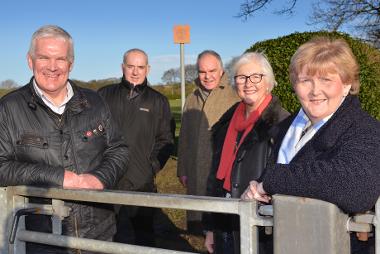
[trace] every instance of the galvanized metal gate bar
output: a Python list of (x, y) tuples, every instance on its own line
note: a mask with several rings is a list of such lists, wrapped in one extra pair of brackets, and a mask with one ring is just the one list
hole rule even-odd
[(24, 230), (18, 230), (18, 240), (46, 244), (50, 244), (55, 243), (52, 245), (63, 247), (91, 251), (114, 254), (123, 254), (127, 253), (136, 254), (154, 254), (158, 253), (163, 254), (190, 254), (190, 252), (185, 252), (155, 248), (146, 247), (126, 244), (111, 242), (89, 239), (72, 237), (60, 235), (44, 233), (37, 232)]
[[(14, 212), (18, 209), (37, 206), (33, 204), (28, 203), (28, 197), (40, 197), (53, 199), (53, 207), (44, 205), (43, 209), (46, 214), (53, 214), (54, 218), (58, 219), (65, 215), (64, 200), (68, 200), (127, 205), (202, 211), (236, 214), (240, 215), (241, 245), (241, 254), (253, 253), (254, 254), (258, 253), (258, 239), (257, 226), (273, 226), (273, 218), (260, 216), (257, 213), (257, 203), (254, 201), (244, 201), (237, 199), (231, 199), (183, 195), (146, 193), (114, 191), (65, 190), (53, 188), (40, 188), (24, 186), (2, 188), (0, 191), (0, 204), (7, 212), (0, 214), (0, 239), (5, 241), (9, 226), (7, 222)], [(21, 254), (25, 254), (25, 241), (52, 244), (59, 246), (94, 251), (94, 250), (106, 253), (187, 253), (185, 252), (177, 251), (108, 242), (96, 240), (64, 236), (57, 234), (50, 234), (28, 231), (27, 232), (21, 224), (18, 230), (16, 243), (9, 253), (14, 253)], [(376, 212), (373, 220), (373, 224), (376, 228), (376, 254), (380, 254), (380, 198), (376, 204)], [(4, 242), (0, 242), (0, 253), (8, 254), (8, 249), (5, 248)], [(335, 212), (334, 208), (329, 208), (332, 216)], [(281, 198), (279, 195), (275, 195), (274, 200)], [(299, 198), (295, 199), (301, 199), (304, 204), (307, 199)], [(55, 222), (55, 228), (60, 226)], [(54, 231), (59, 234), (59, 229)], [(5, 189), (7, 194), (5, 199)], [(320, 201), (316, 201), (318, 205)], [(316, 202), (312, 200), (309, 202)]]
[[(12, 200), (18, 197), (36, 197), (49, 198), (55, 200), (68, 200), (127, 205), (190, 210), (204, 211), (222, 213), (239, 214), (242, 221), (241, 227), (242, 235), (250, 236), (242, 239), (241, 254), (256, 253), (252, 250), (257, 250), (257, 239), (254, 227), (258, 225), (272, 225), (271, 221), (267, 219), (262, 219), (257, 215), (256, 208), (256, 202), (231, 199), (172, 194), (168, 195), (163, 194), (116, 191), (66, 190), (54, 188), (41, 188), (25, 186), (18, 186), (14, 187), (8, 187), (8, 202), (12, 203)], [(103, 251), (105, 253), (126, 253), (127, 249), (129, 253), (187, 253), (178, 251), (166, 250), (155, 248), (150, 248), (132, 245), (128, 246), (123, 244), (87, 239), (83, 239), (72, 237), (21, 230), (20, 229), (17, 233), (17, 241), (15, 247), (27, 241), (51, 244), (78, 249)], [(57, 204), (64, 205), (64, 202), (54, 201), (57, 209)], [(24, 207), (32, 207), (36, 204), (24, 204)], [(48, 212), (50, 208), (45, 205), (44, 209)]]
[(136, 206), (143, 206), (161, 208), (159, 207), (168, 208), (201, 211), (208, 211), (235, 214), (239, 214), (239, 199), (232, 199), (209, 197), (204, 197), (187, 195), (167, 194), (116, 191), (76, 190), (70, 190), (54, 188), (41, 188), (25, 186), (8, 187), (8, 191), (14, 195), (49, 198), (65, 200), (82, 201)]

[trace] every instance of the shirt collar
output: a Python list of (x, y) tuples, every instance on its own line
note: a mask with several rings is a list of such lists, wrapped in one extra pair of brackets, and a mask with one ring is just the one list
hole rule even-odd
[(63, 101), (60, 105), (56, 106), (54, 104), (48, 97), (44, 95), (43, 91), (39, 88), (34, 78), (33, 80), (33, 87), (38, 97), (41, 98), (44, 103), (54, 112), (58, 114), (62, 114), (64, 112), (66, 104), (67, 104), (69, 100), (73, 97), (74, 93), (72, 86), (69, 81), (67, 81), (66, 86), (67, 92), (66, 96)]

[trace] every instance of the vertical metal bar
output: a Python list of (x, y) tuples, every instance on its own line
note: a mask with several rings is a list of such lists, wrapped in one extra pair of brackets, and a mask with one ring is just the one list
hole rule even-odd
[(180, 60), (181, 78), (181, 105), (182, 113), (184, 107), (186, 95), (185, 94), (185, 72), (184, 55), (184, 43), (180, 43)]
[(256, 210), (257, 205), (256, 201), (240, 201), (239, 204), (240, 226), (240, 242), (241, 254), (257, 254), (259, 245), (258, 244), (258, 228), (255, 224), (255, 219), (257, 215), (257, 208)]
[(55, 210), (59, 209), (63, 209), (64, 203), (65, 202), (60, 200), (54, 199), (52, 199), (53, 214), (51, 219), (52, 221), (52, 233), (55, 234), (61, 235), (62, 233), (62, 219)]
[(9, 234), (8, 236), (9, 229), (8, 225), (9, 217), (8, 219), (9, 215), (7, 208), (7, 201), (6, 188), (0, 188), (0, 207), (2, 208), (2, 212), (0, 214), (0, 253), (8, 254), (8, 240)]
[(375, 209), (375, 218), (374, 222), (375, 228), (375, 252), (376, 254), (380, 254), (380, 196), (379, 199), (377, 201)]
[[(15, 213), (18, 209), (26, 208), (25, 207), (25, 203), (27, 203), (29, 199), (21, 196), (13, 195), (13, 189), (11, 188), (7, 188), (11, 191), (8, 192), (8, 208), (9, 214), (11, 214), (13, 218)], [(14, 244), (13, 245), (9, 245), (9, 253), (12, 254), (26, 254), (25, 242), (23, 241), (17, 240), (17, 232), (16, 233), (16, 240)], [(18, 227), (17, 230), (24, 229), (25, 229), (25, 216), (22, 216), (19, 221)], [(8, 220), (11, 221), (13, 220)]]

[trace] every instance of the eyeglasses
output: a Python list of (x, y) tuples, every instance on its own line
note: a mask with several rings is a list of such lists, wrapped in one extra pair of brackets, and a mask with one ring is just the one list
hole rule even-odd
[(238, 75), (234, 76), (234, 80), (237, 85), (242, 85), (246, 84), (247, 80), (249, 79), (253, 84), (257, 84), (261, 82), (262, 81), (262, 77), (266, 75), (265, 74), (261, 74), (255, 73), (249, 76), (243, 75)]

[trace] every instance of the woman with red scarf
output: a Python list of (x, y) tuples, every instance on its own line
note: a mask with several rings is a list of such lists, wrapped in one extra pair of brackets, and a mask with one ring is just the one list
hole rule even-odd
[[(272, 133), (275, 125), (289, 115), (281, 106), (279, 101), (271, 92), (276, 83), (271, 65), (263, 53), (244, 53), (234, 65), (234, 82), (237, 93), (241, 101), (230, 108), (213, 127), (213, 141), (214, 153), (212, 169), (208, 179), (207, 188), (207, 195), (219, 197), (234, 198), (239, 198), (249, 184), (250, 180), (259, 178), (265, 167), (273, 145), (275, 133)], [(210, 253), (240, 253), (239, 220), (238, 215), (216, 214), (205, 213), (203, 217), (203, 222), (206, 232), (205, 246)], [(266, 239), (262, 238), (261, 244), (264, 249)]]

